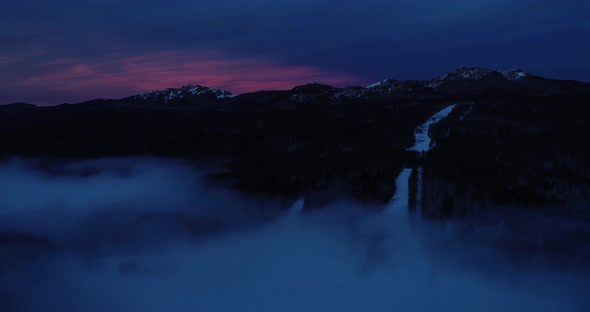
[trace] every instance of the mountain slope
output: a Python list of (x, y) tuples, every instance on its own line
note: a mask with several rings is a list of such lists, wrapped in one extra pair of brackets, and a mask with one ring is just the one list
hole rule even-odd
[[(213, 181), (250, 192), (297, 197), (305, 194), (315, 200), (306, 200), (307, 205), (319, 205), (335, 194), (344, 195), (368, 202), (386, 202), (395, 191), (393, 181), (401, 169), (422, 163), (424, 170), (424, 199), (425, 214), (435, 217), (467, 212), (481, 205), (519, 203), (534, 204), (579, 202), (589, 198), (590, 171), (583, 133), (590, 133), (589, 115), (590, 84), (541, 78), (519, 70), (501, 72), (463, 67), (443, 76), (427, 81), (407, 81), (387, 80), (365, 87), (334, 88), (317, 82), (282, 91), (266, 91), (237, 95), (221, 90), (198, 86), (187, 86), (137, 95), (118, 100), (97, 100), (78, 104), (49, 107), (22, 105), (0, 106), (0, 157), (16, 155), (59, 158), (83, 158), (150, 154), (204, 161), (223, 161), (224, 171), (211, 177)], [(436, 146), (425, 158), (405, 149), (414, 144), (414, 130), (436, 112), (452, 104), (458, 104), (452, 113), (430, 131)]]

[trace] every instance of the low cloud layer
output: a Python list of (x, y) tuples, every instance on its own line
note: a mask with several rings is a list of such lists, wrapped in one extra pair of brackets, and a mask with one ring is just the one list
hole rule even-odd
[(409, 215), (370, 211), (351, 203), (335, 203), (324, 209), (300, 213), (298, 202), (293, 205), (240, 195), (208, 185), (202, 178), (204, 171), (182, 162), (158, 159), (135, 158), (94, 160), (69, 163), (15, 159), (0, 163), (0, 305), (3, 311), (417, 311), (588, 311), (590, 303), (586, 296), (590, 270), (582, 252), (589, 235), (586, 221), (505, 209), (489, 211), (469, 220), (431, 222)]

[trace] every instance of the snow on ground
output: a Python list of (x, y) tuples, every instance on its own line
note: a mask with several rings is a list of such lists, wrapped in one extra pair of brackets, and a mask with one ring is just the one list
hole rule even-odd
[(303, 211), (305, 204), (305, 202), (303, 198), (300, 198), (295, 201), (289, 210), (289, 214), (294, 215), (300, 215)]
[(402, 171), (396, 180), (396, 191), (394, 195), (389, 202), (385, 210), (388, 214), (397, 214), (404, 213), (407, 211), (409, 199), (409, 179), (412, 169), (408, 168)]
[(158, 91), (154, 91), (138, 94), (140, 95), (135, 96), (135, 99), (141, 99), (146, 100), (152, 98), (157, 98), (164, 95), (164, 103), (167, 103), (171, 101), (176, 99), (180, 99), (191, 96), (200, 95), (211, 94), (215, 95), (217, 99), (233, 98), (239, 95), (233, 94), (227, 91), (221, 89), (213, 88), (209, 88), (198, 85), (185, 85), (180, 88), (176, 89), (169, 89)]
[(510, 69), (508, 70), (502, 71), (501, 74), (505, 76), (508, 80), (513, 80), (511, 81), (519, 80), (528, 76), (530, 75), (526, 72), (522, 70), (518, 69)]
[[(409, 200), (409, 178), (412, 172), (412, 169), (408, 168), (402, 171), (396, 180), (396, 192), (388, 204), (385, 210), (388, 214), (402, 215), (407, 213)], [(428, 121), (418, 127), (415, 131), (415, 145), (407, 149), (419, 152), (425, 152), (430, 150), (431, 139), (428, 135), (428, 132), (431, 125), (437, 123), (444, 118), (448, 116), (455, 106), (456, 105), (450, 105), (429, 118)], [(418, 191), (421, 192), (422, 168), (419, 168), (418, 187)], [(421, 193), (417, 195), (421, 198)]]
[(387, 79), (385, 80), (371, 84), (371, 85), (366, 86), (366, 88), (373, 88), (381, 86), (383, 83), (387, 82)]
[(416, 209), (417, 211), (421, 211), (422, 207), (422, 182), (423, 170), (420, 166), (417, 170), (416, 190)]
[(418, 127), (415, 131), (415, 145), (407, 150), (421, 152), (426, 152), (430, 150), (431, 140), (428, 134), (430, 126), (437, 123), (441, 120), (449, 115), (452, 111), (456, 105), (451, 105), (440, 111), (431, 117), (423, 124)]

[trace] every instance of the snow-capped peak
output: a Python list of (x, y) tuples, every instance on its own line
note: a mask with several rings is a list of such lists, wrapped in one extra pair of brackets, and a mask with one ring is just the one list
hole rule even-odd
[(388, 81), (388, 79), (387, 79), (380, 81), (367, 86), (365, 87), (369, 89), (375, 88), (380, 86)]
[(492, 71), (488, 69), (477, 67), (459, 67), (453, 71), (448, 75), (446, 76), (456, 76), (464, 79), (471, 80), (478, 80), (491, 73)]
[(508, 70), (503, 71), (500, 73), (509, 80), (515, 81), (526, 77), (530, 75), (529, 73), (520, 69), (510, 69)]
[(480, 80), (481, 79), (493, 72), (493, 71), (488, 69), (477, 67), (470, 67), (464, 66), (458, 68), (451, 72), (433, 79), (425, 87), (436, 88), (442, 84), (447, 81), (451, 81), (459, 79), (474, 81)]
[(159, 98), (163, 97), (164, 103), (167, 103), (171, 101), (176, 99), (180, 99), (192, 96), (203, 95), (215, 95), (217, 99), (230, 98), (238, 96), (222, 89), (210, 88), (199, 85), (186, 85), (176, 89), (170, 88), (169, 89), (152, 91), (140, 94), (134, 97), (137, 99), (143, 99), (143, 100)]

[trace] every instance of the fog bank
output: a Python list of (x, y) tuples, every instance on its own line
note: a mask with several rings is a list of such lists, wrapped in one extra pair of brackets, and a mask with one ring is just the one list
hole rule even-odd
[(387, 311), (589, 311), (590, 303), (586, 293), (590, 286), (588, 263), (583, 262), (590, 235), (587, 221), (510, 209), (490, 210), (473, 219), (438, 222), (422, 220), (415, 215), (372, 211), (350, 202), (335, 203), (323, 209), (302, 212), (303, 201), (286, 204), (247, 196), (209, 186), (203, 179), (204, 171), (184, 162), (150, 158), (125, 158), (56, 163), (18, 159), (3, 161), (0, 168), (0, 311)]

